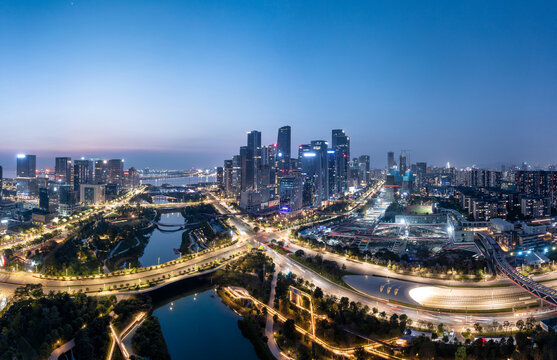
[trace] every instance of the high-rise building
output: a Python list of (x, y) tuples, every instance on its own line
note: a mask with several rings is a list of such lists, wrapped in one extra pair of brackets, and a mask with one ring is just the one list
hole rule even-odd
[(55, 178), (59, 183), (66, 184), (73, 184), (72, 177), (72, 161), (70, 157), (55, 157)]
[(224, 188), (224, 174), (223, 167), (217, 167), (216, 171), (216, 175), (217, 185), (220, 190), (223, 190)]
[(139, 173), (136, 168), (132, 167), (127, 170), (129, 171), (124, 171), (124, 188), (129, 189), (133, 189), (139, 186), (140, 184), (140, 178)]
[(254, 174), (253, 173), (254, 169), (253, 164), (253, 158), (251, 149), (247, 146), (241, 146), (240, 149), (240, 154), (241, 182), (241, 186), (240, 190), (245, 191), (248, 189), (253, 189)]
[(106, 198), (106, 190), (105, 185), (99, 184), (93, 185), (89, 184), (85, 184), (80, 187), (80, 201), (85, 205), (96, 205), (104, 203)]
[(335, 180), (336, 176), (336, 153), (334, 149), (330, 149), (328, 150), (327, 151), (327, 156), (328, 178), (329, 197), (336, 197), (337, 193), (337, 189)]
[(520, 170), (515, 173), (515, 177), (516, 191), (529, 195), (533, 195), (545, 197), (550, 199), (550, 202), (553, 207), (557, 207), (557, 172), (551, 171), (524, 171)]
[(278, 132), (277, 145), (277, 149), (278, 169), (283, 172), (290, 170), (291, 156), (291, 126), (284, 126), (279, 128)]
[(243, 185), (242, 180), (242, 170), (243, 172), (242, 163), (242, 155), (234, 155), (232, 161), (232, 189), (231, 189), (233, 197), (239, 197)]
[(248, 151), (246, 164), (247, 168), (247, 177), (248, 175), (247, 187), (252, 189), (257, 190), (257, 186), (258, 182), (257, 178), (258, 174), (258, 170), (261, 165), (261, 132), (254, 130), (247, 133), (247, 143)]
[(97, 184), (104, 184), (108, 183), (108, 161), (106, 160), (95, 160), (94, 171), (94, 183)]
[(92, 183), (93, 179), (93, 174), (94, 170), (92, 161), (83, 159), (74, 160), (74, 172), (73, 170), (74, 177), (74, 190), (79, 193), (79, 188), (80, 184), (87, 184)]
[(287, 177), (281, 178), (279, 188), (279, 194), (280, 202), (279, 211), (284, 213), (288, 213), (297, 211), (301, 209), (303, 204), (302, 200), (303, 186), (303, 182), (300, 176), (294, 177)]
[(48, 188), (40, 188), (39, 191), (39, 208), (44, 211), (48, 211), (49, 209), (49, 202), (50, 204), (49, 197)]
[(17, 157), (17, 178), (36, 178), (36, 155), (32, 155), (19, 154)]
[(332, 149), (334, 149), (336, 153), (336, 165), (335, 180), (337, 192), (340, 195), (344, 194), (348, 188), (350, 153), (350, 138), (345, 134), (344, 130), (336, 129), (332, 131)]
[(233, 192), (232, 190), (233, 188), (233, 160), (226, 160), (224, 161), (223, 174), (224, 190), (227, 196), (231, 196)]
[(399, 166), (400, 174), (403, 175), (405, 174), (408, 169), (407, 164), (407, 156), (405, 152), (404, 151), (400, 153), (399, 160)]
[(328, 183), (328, 156), (327, 158), (328, 143), (323, 140), (316, 140), (311, 142), (310, 149), (302, 154), (302, 174), (304, 177), (304, 195), (306, 204), (313, 206), (320, 206), (322, 201), (327, 201), (329, 188)]
[(394, 158), (394, 152), (388, 152), (387, 155), (387, 164), (388, 170), (393, 169), (396, 165)]
[(361, 174), (360, 176), (361, 180), (366, 186), (369, 185), (371, 176), (370, 160), (370, 156), (368, 155), (361, 155), (359, 158), (359, 166)]
[(0, 167), (0, 203), (2, 202), (3, 188), (3, 170), (1, 165)]
[(108, 184), (117, 184), (121, 186), (123, 183), (124, 164), (124, 160), (120, 159), (110, 159), (112, 160), (108, 160)]
[(72, 185), (61, 185), (58, 190), (59, 196), (59, 213), (63, 216), (68, 216), (72, 214), (76, 207), (77, 197), (76, 192)]

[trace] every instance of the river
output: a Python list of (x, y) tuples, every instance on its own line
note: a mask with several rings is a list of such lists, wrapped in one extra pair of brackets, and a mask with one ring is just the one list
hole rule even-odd
[[(149, 241), (144, 250), (143, 255), (138, 260), (143, 267), (151, 266), (164, 263), (175, 259), (180, 256), (174, 252), (174, 249), (179, 249), (181, 243), (183, 230), (170, 232), (162, 231), (158, 228), (155, 228), (149, 236)], [(162, 214), (159, 222), (163, 224), (172, 225), (172, 224), (181, 225), (186, 221), (180, 212), (176, 212), (174, 213), (166, 213)]]
[(258, 358), (250, 341), (242, 335), (237, 323), (241, 317), (235, 313), (223, 303), (212, 288), (195, 294), (187, 294), (155, 309), (153, 313), (159, 320), (170, 355), (173, 360), (239, 359), (246, 360), (254, 360)]
[(160, 186), (164, 184), (168, 184), (172, 186), (184, 186), (193, 185), (201, 183), (208, 183), (217, 181), (215, 176), (185, 176), (183, 177), (172, 178), (158, 179), (142, 179), (140, 184), (145, 184), (157, 186)]

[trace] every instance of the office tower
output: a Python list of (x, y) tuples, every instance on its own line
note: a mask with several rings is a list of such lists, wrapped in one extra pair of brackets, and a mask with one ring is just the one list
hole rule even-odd
[(133, 167), (132, 167), (127, 170), (129, 171), (124, 171), (124, 188), (129, 189), (133, 189), (139, 186), (140, 184), (140, 177), (138, 171)]
[(22, 178), (36, 178), (36, 155), (30, 155), (18, 154), (17, 157), (17, 177)]
[(66, 184), (73, 184), (72, 177), (72, 162), (70, 157), (55, 157), (55, 178), (59, 183)]
[(108, 161), (106, 160), (95, 160), (94, 171), (94, 183), (97, 184), (106, 184), (108, 181)]
[(108, 184), (113, 184), (122, 185), (123, 183), (124, 161), (121, 159), (110, 159), (112, 160), (108, 160)]
[(0, 167), (0, 203), (2, 202), (3, 188), (3, 170), (1, 165)]
[(89, 184), (85, 184), (80, 187), (80, 201), (85, 205), (96, 205), (104, 203), (106, 198), (106, 189), (105, 185), (99, 184), (93, 185)]
[(216, 172), (217, 187), (221, 190), (225, 189), (224, 188), (224, 174), (223, 167), (217, 167)]
[(226, 195), (229, 196), (234, 192), (232, 191), (233, 185), (233, 160), (226, 160), (224, 161), (223, 174), (224, 190)]
[(358, 158), (353, 158), (351, 162), (349, 164), (349, 178), (348, 176), (349, 182), (349, 187), (359, 188), (360, 185), (362, 181), (362, 176), (360, 167), (359, 160)]
[(231, 191), (233, 196), (238, 197), (241, 191), (242, 187), (242, 156), (240, 155), (234, 155), (232, 161), (232, 187)]
[(309, 144), (303, 144), (298, 147), (298, 170), (302, 171), (303, 173), (303, 164), (304, 154), (307, 152), (311, 151), (311, 148)]
[(303, 152), (302, 159), (302, 173), (304, 176), (304, 184), (305, 200), (308, 205), (313, 206), (320, 206), (322, 201), (328, 201), (328, 160), (327, 156), (328, 144), (325, 140), (316, 140), (311, 142), (310, 151)]
[(248, 146), (241, 146), (240, 149), (240, 157), (241, 179), (241, 186), (240, 191), (245, 191), (253, 188), (253, 182), (254, 178), (253, 171), (253, 158), (251, 150)]
[(74, 160), (74, 172), (73, 170), (74, 178), (74, 190), (79, 193), (79, 188), (80, 184), (88, 184), (93, 182), (93, 164), (91, 160), (87, 160), (83, 159), (78, 160)]
[(408, 170), (407, 165), (407, 156), (405, 152), (403, 151), (402, 151), (399, 157), (399, 166), (400, 174), (403, 175), (405, 174), (406, 170)]
[(279, 188), (279, 196), (280, 200), (279, 212), (286, 213), (293, 212), (297, 211), (301, 209), (303, 205), (302, 199), (303, 193), (303, 180), (298, 176), (294, 177), (287, 177), (281, 178)]
[(46, 188), (40, 188), (39, 191), (39, 207), (41, 210), (48, 211), (49, 209), (49, 196), (48, 189)]
[(337, 193), (336, 182), (335, 183), (336, 175), (336, 153), (334, 149), (328, 149), (327, 152), (327, 157), (328, 179), (328, 190), (330, 198), (336, 197)]
[(359, 158), (359, 164), (361, 175), (361, 179), (362, 181), (366, 186), (369, 185), (371, 176), (370, 161), (370, 156), (368, 155), (361, 155)]
[(394, 158), (394, 152), (388, 152), (387, 155), (387, 164), (388, 170), (393, 169), (396, 165)]
[(257, 178), (258, 174), (258, 170), (261, 165), (261, 132), (254, 130), (247, 134), (248, 157), (246, 163), (248, 167), (247, 171), (247, 175), (249, 178), (247, 182), (247, 187), (252, 189), (257, 190), (257, 186), (258, 182)]
[(76, 200), (77, 196), (72, 185), (61, 185), (59, 188), (59, 213), (63, 216), (68, 216), (72, 214), (76, 207)]
[(281, 172), (285, 172), (290, 170), (291, 156), (291, 126), (284, 126), (278, 129), (277, 148), (278, 168)]
[(425, 162), (417, 162), (416, 165), (416, 169), (417, 181), (419, 186), (423, 186), (425, 183), (425, 178), (427, 170), (427, 163)]
[(334, 149), (336, 153), (336, 165), (335, 180), (337, 193), (340, 195), (344, 194), (348, 188), (349, 167), (350, 157), (350, 138), (346, 136), (344, 130), (336, 129), (332, 131), (332, 149)]

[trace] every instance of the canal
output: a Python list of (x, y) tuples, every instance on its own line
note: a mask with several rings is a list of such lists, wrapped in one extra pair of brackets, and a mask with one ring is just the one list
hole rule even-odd
[(238, 326), (238, 320), (242, 318), (221, 302), (214, 289), (204, 287), (198, 293), (192, 292), (173, 297), (162, 304), (159, 303), (153, 314), (158, 317), (169, 352), (173, 360), (237, 359), (250, 360), (258, 359), (252, 344), (248, 339), (243, 336)]
[[(178, 258), (180, 255), (175, 252), (174, 249), (179, 249), (181, 243), (183, 230), (177, 231), (165, 231), (165, 227), (161, 227), (161, 229), (155, 228), (151, 233), (146, 235), (149, 239), (148, 243), (145, 247), (143, 254), (138, 260), (143, 267), (151, 266), (161, 264)], [(162, 214), (159, 222), (163, 224), (172, 225), (183, 225), (186, 221), (180, 212)], [(175, 228), (170, 227), (167, 229), (171, 230)]]

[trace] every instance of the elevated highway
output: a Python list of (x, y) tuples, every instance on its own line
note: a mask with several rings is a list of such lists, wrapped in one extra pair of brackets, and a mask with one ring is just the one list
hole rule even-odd
[(541, 284), (535, 281), (530, 277), (523, 275), (508, 263), (503, 254), (498, 244), (486, 233), (478, 233), (478, 235), (482, 245), (498, 270), (519, 286), (533, 295), (547, 302), (553, 306), (557, 306), (557, 291)]

